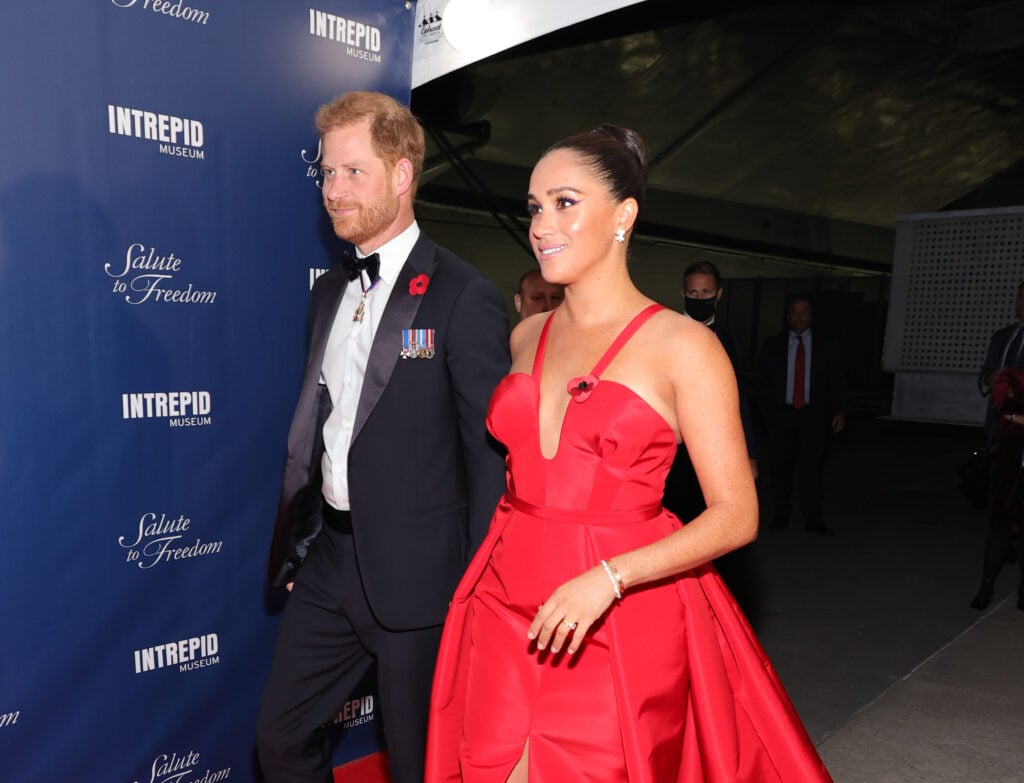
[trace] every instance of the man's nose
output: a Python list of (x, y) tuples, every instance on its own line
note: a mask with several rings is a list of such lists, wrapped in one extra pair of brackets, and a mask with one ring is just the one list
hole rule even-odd
[(343, 193), (343, 189), (338, 177), (325, 178), (323, 189), (325, 197), (331, 201), (338, 201)]

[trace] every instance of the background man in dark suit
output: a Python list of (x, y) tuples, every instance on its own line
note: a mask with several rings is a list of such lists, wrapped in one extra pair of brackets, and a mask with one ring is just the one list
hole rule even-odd
[(269, 563), (271, 584), (292, 589), (281, 620), (257, 726), (257, 748), (267, 781), (331, 781), (329, 749), (322, 725), (332, 720), (375, 660), (377, 664), (381, 716), (394, 783), (422, 780), (428, 701), (441, 627), (456, 584), (485, 531), (504, 486), (504, 459), (486, 438), (485, 414), (492, 390), (509, 369), (507, 311), (497, 289), (473, 267), (420, 234), (412, 204), (424, 154), (424, 132), (408, 110), (384, 94), (355, 91), (321, 108), (315, 120), (322, 139), (322, 197), (336, 234), (354, 245), (358, 254), (319, 278), (311, 295), (305, 376), (288, 438), (288, 453)]
[[(716, 310), (724, 292), (721, 286), (721, 277), (718, 268), (710, 262), (702, 261), (689, 265), (684, 273), (681, 293), (684, 299), (684, 312), (690, 317), (703, 323), (715, 333), (730, 359), (740, 388), (740, 411), (752, 471), (757, 478), (758, 468), (753, 417), (748, 397), (744, 392), (739, 357), (739, 344), (734, 335), (726, 329), (716, 317)], [(695, 517), (706, 508), (701, 490), (684, 444), (680, 444), (666, 481), (663, 505), (685, 522)]]
[(532, 315), (553, 310), (564, 300), (564, 286), (546, 281), (543, 276), (540, 269), (531, 269), (521, 276), (514, 298), (514, 307), (522, 320)]
[[(1024, 368), (1024, 281), (1018, 286), (1015, 303), (1016, 323), (1009, 325), (995, 332), (990, 340), (984, 363), (979, 373), (978, 380), (979, 389), (984, 396), (989, 396), (994, 376), (1003, 367)], [(987, 408), (985, 425), (986, 441), (991, 448), (996, 419), (990, 399)]]
[(834, 533), (823, 521), (823, 470), (830, 433), (839, 433), (845, 426), (847, 399), (845, 370), (839, 344), (827, 334), (812, 334), (813, 311), (810, 300), (804, 296), (793, 296), (788, 303), (785, 313), (789, 331), (767, 338), (757, 359), (757, 401), (766, 429), (774, 516), (771, 528), (781, 530), (788, 526), (792, 510), (792, 489), (794, 468), (798, 465), (802, 509), (806, 530), (822, 535)]
[(752, 471), (756, 479), (758, 475), (757, 453), (753, 413), (745, 386), (740, 359), (741, 355), (739, 342), (733, 333), (727, 330), (717, 317), (717, 308), (725, 291), (721, 286), (721, 274), (712, 262), (702, 261), (691, 264), (684, 272), (683, 284), (684, 310), (690, 317), (703, 323), (714, 332), (726, 351), (732, 364), (740, 390), (740, 400), (741, 418)]
[(725, 291), (721, 286), (721, 275), (716, 265), (706, 261), (690, 264), (684, 272), (681, 294), (684, 300), (684, 313), (693, 319), (702, 322), (714, 332), (724, 347), (737, 374), (739, 373), (739, 346), (735, 336), (720, 323), (716, 316), (717, 307)]

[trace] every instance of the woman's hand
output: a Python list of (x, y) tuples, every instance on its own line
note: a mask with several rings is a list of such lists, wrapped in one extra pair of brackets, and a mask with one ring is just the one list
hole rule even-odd
[(567, 653), (572, 654), (577, 651), (590, 628), (608, 609), (615, 599), (615, 592), (607, 574), (602, 566), (598, 565), (558, 587), (539, 609), (528, 631), (528, 638), (536, 641), (539, 651), (549, 647), (552, 653), (558, 653), (568, 640)]

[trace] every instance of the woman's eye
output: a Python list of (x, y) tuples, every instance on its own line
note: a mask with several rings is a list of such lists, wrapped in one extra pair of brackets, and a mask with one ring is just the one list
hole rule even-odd
[(562, 208), (570, 207), (579, 202), (571, 198), (562, 196), (556, 199), (556, 203), (557, 207)]
[(539, 214), (541, 210), (539, 205), (534, 203), (528, 203), (526, 206), (527, 213), (531, 218)]

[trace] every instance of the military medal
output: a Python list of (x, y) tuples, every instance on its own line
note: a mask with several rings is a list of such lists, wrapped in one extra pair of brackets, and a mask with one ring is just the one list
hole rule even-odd
[(403, 359), (433, 358), (435, 354), (435, 329), (408, 329), (402, 331), (402, 347), (400, 355)]

